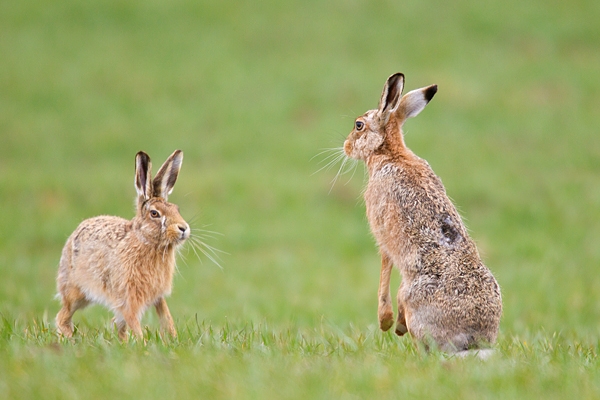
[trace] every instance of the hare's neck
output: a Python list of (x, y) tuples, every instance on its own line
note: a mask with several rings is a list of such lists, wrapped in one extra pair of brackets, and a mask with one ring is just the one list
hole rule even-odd
[(393, 162), (393, 158), (389, 155), (385, 154), (372, 154), (366, 161), (367, 168), (370, 176), (371, 176), (384, 167), (385, 165)]
[(385, 151), (371, 155), (366, 161), (367, 168), (371, 177), (376, 174), (381, 170), (385, 168), (389, 168), (390, 165), (401, 166), (412, 162), (417, 157), (408, 148), (404, 147), (400, 149), (388, 149)]
[[(158, 247), (154, 244), (140, 242), (140, 251), (144, 254), (148, 264), (149, 269), (158, 268), (156, 269), (165, 270), (172, 271), (174, 268), (176, 256), (175, 251), (175, 245), (170, 245)], [(149, 266), (155, 266), (153, 268)]]
[(152, 237), (148, 237), (141, 231), (137, 229), (133, 229), (135, 236), (136, 241), (137, 239), (139, 249), (145, 254), (150, 255), (158, 255), (165, 260), (170, 259), (174, 259), (175, 255), (175, 246), (171, 244), (164, 245), (159, 241)]
[(388, 164), (398, 164), (404, 161), (413, 159), (415, 155), (411, 150), (407, 148), (404, 142), (402, 130), (395, 120), (390, 122), (386, 128), (384, 143), (365, 161), (371, 174), (381, 168)]

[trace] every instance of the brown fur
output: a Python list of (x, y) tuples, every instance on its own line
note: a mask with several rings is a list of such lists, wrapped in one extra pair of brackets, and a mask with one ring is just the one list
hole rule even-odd
[(497, 337), (502, 308), (500, 288), (489, 269), (482, 263), (474, 241), (470, 238), (459, 214), (447, 195), (441, 181), (434, 173), (427, 162), (417, 156), (405, 145), (401, 128), (406, 119), (418, 115), (437, 91), (436, 85), (412, 91), (403, 96), (404, 75), (398, 73), (389, 77), (384, 88), (378, 110), (370, 110), (356, 120), (354, 128), (343, 145), (347, 156), (365, 161), (368, 170), (369, 180), (364, 196), (369, 224), (379, 246), (382, 262), (380, 279), (378, 312), (380, 328), (385, 331), (393, 325), (393, 313), (389, 288), (391, 269), (394, 264), (399, 268), (402, 278), (397, 298), (398, 303), (397, 334), (402, 335), (407, 332), (427, 345), (436, 346), (446, 351), (460, 351), (494, 343)]
[(58, 294), (63, 305), (56, 317), (56, 325), (60, 334), (69, 337), (73, 334), (72, 314), (90, 303), (100, 303), (111, 309), (114, 313), (120, 339), (127, 339), (127, 325), (138, 338), (142, 338), (141, 317), (147, 307), (154, 305), (160, 320), (162, 329), (176, 337), (176, 330), (165, 299), (171, 292), (176, 250), (190, 235), (190, 227), (181, 216), (177, 206), (167, 202), (167, 197), (171, 192), (177, 178), (184, 154), (178, 150), (171, 155), (160, 169), (155, 180), (151, 180), (151, 159), (141, 151), (136, 156), (136, 173), (135, 184), (138, 194), (136, 215), (131, 221), (111, 216), (100, 216), (83, 221), (71, 235), (63, 249), (57, 279)]

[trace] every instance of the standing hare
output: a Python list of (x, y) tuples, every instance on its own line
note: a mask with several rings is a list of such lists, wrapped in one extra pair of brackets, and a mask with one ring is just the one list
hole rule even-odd
[(418, 115), (437, 92), (437, 85), (414, 90), (403, 96), (404, 74), (397, 73), (389, 77), (383, 89), (378, 109), (369, 111), (356, 119), (353, 130), (344, 143), (344, 152), (348, 157), (365, 161), (369, 178), (364, 196), (368, 221), (381, 253), (381, 271), (378, 295), (378, 312), (380, 329), (387, 331), (394, 323), (389, 286), (393, 263), (399, 268), (402, 278), (398, 294), (398, 315), (395, 332), (400, 336), (408, 332), (418, 340), (447, 352), (459, 352), (493, 344), (497, 337), (502, 307), (500, 288), (490, 270), (482, 263), (474, 241), (470, 238), (458, 212), (446, 194), (444, 186), (425, 160), (418, 157), (405, 145), (401, 128), (406, 119)]
[(175, 269), (175, 250), (190, 236), (190, 227), (181, 216), (177, 206), (166, 201), (176, 182), (183, 159), (183, 151), (177, 150), (163, 164), (154, 180), (151, 179), (151, 159), (145, 152), (139, 152), (136, 156), (135, 185), (137, 192), (137, 215), (130, 221), (115, 216), (100, 216), (83, 221), (68, 239), (62, 253), (57, 279), (58, 296), (63, 304), (56, 317), (56, 323), (59, 333), (70, 338), (73, 333), (72, 317), (75, 311), (92, 303), (100, 303), (111, 309), (114, 313), (120, 340), (127, 339), (127, 325), (139, 339), (143, 336), (140, 320), (147, 307), (153, 304), (160, 319), (162, 329), (176, 337), (175, 327), (165, 299), (171, 292), (173, 274)]

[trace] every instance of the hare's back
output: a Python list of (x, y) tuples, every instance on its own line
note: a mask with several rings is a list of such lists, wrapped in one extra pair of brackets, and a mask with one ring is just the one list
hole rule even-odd
[(131, 222), (118, 217), (108, 216), (100, 216), (84, 220), (70, 236), (62, 252), (57, 280), (59, 292), (70, 285), (74, 285), (82, 287), (88, 287), (100, 276), (106, 276), (105, 271), (110, 270), (113, 264), (117, 264), (120, 257), (120, 250), (126, 243), (128, 234), (131, 230)]
[(98, 242), (110, 247), (113, 243), (117, 243), (124, 239), (131, 230), (131, 221), (119, 217), (111, 216), (97, 216), (83, 221), (72, 234), (70, 238), (75, 245), (77, 243)]
[(131, 221), (119, 217), (109, 216), (100, 216), (84, 220), (72, 234), (69, 239), (66, 247), (69, 247), (72, 255), (73, 263), (86, 262), (88, 257), (93, 259), (111, 257), (118, 251), (117, 249), (123, 245), (132, 229)]

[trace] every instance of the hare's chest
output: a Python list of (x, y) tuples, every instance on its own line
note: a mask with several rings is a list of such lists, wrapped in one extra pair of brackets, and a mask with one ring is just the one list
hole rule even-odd
[(174, 270), (174, 263), (156, 261), (156, 263), (149, 263), (140, 268), (139, 263), (136, 267), (134, 273), (129, 275), (128, 292), (134, 291), (137, 297), (144, 303), (151, 303), (159, 298), (170, 294), (172, 287), (172, 281)]
[(172, 283), (174, 272), (175, 262), (168, 262), (162, 264), (156, 268), (155, 273), (153, 277), (153, 282), (152, 286), (155, 290), (154, 294), (156, 297), (160, 297), (170, 295), (172, 288)]
[(403, 227), (404, 223), (403, 210), (401, 206), (401, 200), (392, 180), (383, 179), (370, 182), (365, 193), (365, 200), (367, 217), (373, 234), (380, 243), (402, 234)]

